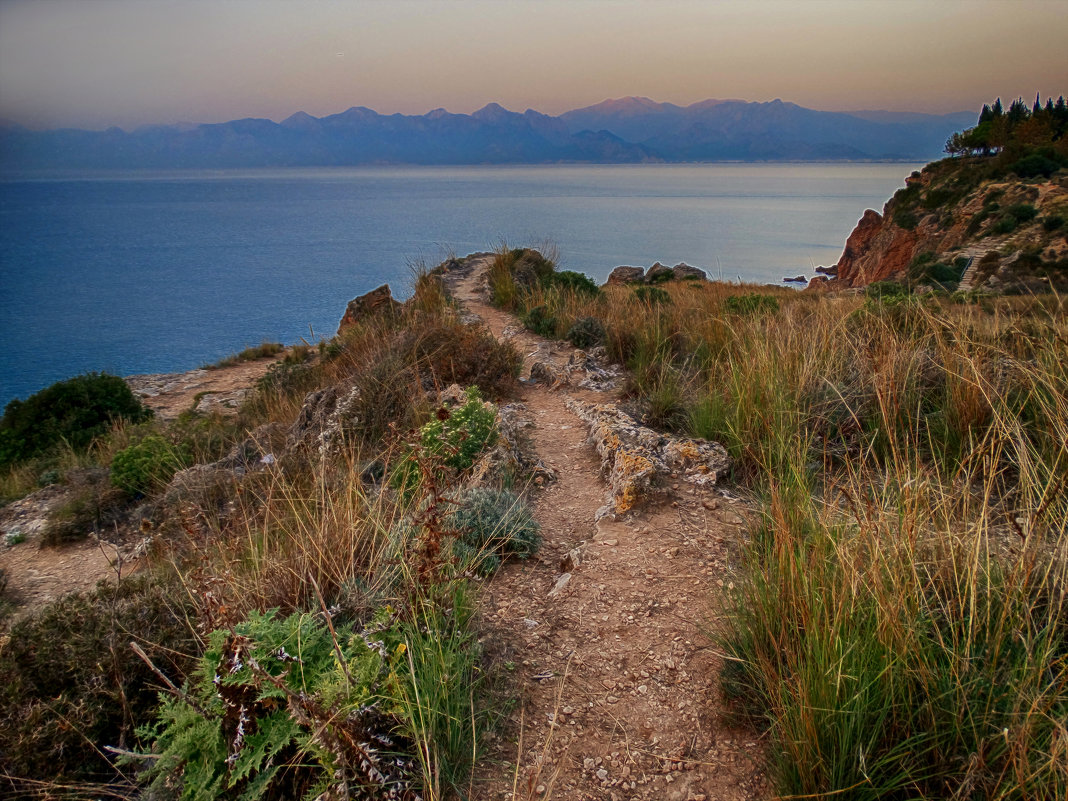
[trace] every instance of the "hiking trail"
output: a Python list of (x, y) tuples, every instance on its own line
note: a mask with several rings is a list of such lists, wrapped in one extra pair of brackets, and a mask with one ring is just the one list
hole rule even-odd
[[(717, 679), (721, 663), (706, 633), (717, 615), (717, 590), (736, 580), (736, 555), (743, 538), (745, 503), (719, 487), (704, 488), (681, 482), (618, 520), (595, 520), (595, 511), (605, 503), (607, 490), (587, 425), (566, 406), (568, 398), (594, 403), (618, 402), (619, 393), (524, 381), (517, 395), (531, 424), (527, 431), (541, 461), (555, 471), (558, 479), (532, 494), (532, 510), (542, 529), (543, 545), (538, 554), (526, 562), (508, 562), (486, 585), (481, 608), (485, 647), (497, 665), (512, 673), (519, 703), (489, 743), (474, 776), (473, 799), (654, 799), (658, 801), (737, 801), (767, 797), (761, 744), (755, 732), (732, 723), (718, 696)], [(452, 296), (500, 339), (510, 340), (524, 357), (523, 376), (539, 361), (563, 370), (574, 349), (567, 343), (546, 341), (521, 328), (513, 316), (489, 305), (484, 293), (485, 277), (492, 255), (467, 260), (466, 268), (446, 277)]]

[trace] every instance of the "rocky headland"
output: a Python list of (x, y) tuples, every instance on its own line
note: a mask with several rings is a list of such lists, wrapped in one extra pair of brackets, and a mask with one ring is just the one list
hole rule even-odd
[(896, 281), (914, 287), (1006, 293), (1034, 293), (1068, 288), (1068, 143), (1063, 135), (1068, 127), (1068, 112), (1063, 97), (1055, 105), (1049, 100), (1044, 109), (1037, 102), (1032, 110), (1018, 100), (1004, 113), (1000, 103), (984, 108), (975, 127), (950, 138), (946, 147), (951, 156), (912, 173), (880, 212), (867, 209), (850, 236), (836, 265), (816, 269), (820, 274), (808, 284), (814, 290), (855, 290), (880, 281)]
[(1062, 174), (1043, 180), (1006, 179), (981, 181), (961, 192), (955, 185), (967, 167), (950, 161), (933, 164), (908, 178), (906, 187), (889, 200), (881, 213), (868, 208), (850, 235), (839, 261), (833, 266), (816, 270), (824, 274), (810, 281), (809, 289), (828, 290), (855, 289), (883, 280), (924, 281), (930, 264), (942, 264), (949, 269), (932, 278), (945, 278), (957, 288), (968, 289), (1046, 291), (1051, 285), (1062, 290), (1068, 283), (1068, 227), (1063, 223), (1068, 215), (1068, 175)]

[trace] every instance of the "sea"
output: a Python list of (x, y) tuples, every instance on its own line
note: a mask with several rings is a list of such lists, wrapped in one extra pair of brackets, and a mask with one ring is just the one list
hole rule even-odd
[(120, 374), (185, 371), (264, 341), (313, 342), (333, 335), (348, 300), (387, 282), (399, 299), (408, 296), (415, 271), (449, 257), (506, 246), (551, 247), (561, 268), (585, 272), (600, 283), (615, 266), (687, 263), (705, 269), (712, 279), (781, 285), (783, 277), (812, 276), (815, 266), (835, 264), (851, 230), (866, 208), (879, 209), (920, 163), (817, 163), (561, 166), (388, 167), (25, 175), (0, 178), (0, 406), (75, 374), (96, 370)]

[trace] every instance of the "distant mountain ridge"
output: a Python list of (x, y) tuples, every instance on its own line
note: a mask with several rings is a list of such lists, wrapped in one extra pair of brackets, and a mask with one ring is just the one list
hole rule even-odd
[(854, 114), (818, 111), (777, 100), (767, 103), (712, 99), (684, 106), (628, 96), (553, 116), (530, 110), (519, 114), (492, 102), (471, 114), (455, 114), (439, 108), (422, 115), (382, 114), (361, 105), (320, 119), (301, 111), (279, 122), (251, 117), (222, 123), (145, 126), (128, 132), (115, 127), (101, 132), (72, 129), (33, 131), (14, 126), (0, 128), (0, 168), (7, 172), (32, 169), (203, 168), (314, 166), (345, 166), (379, 164), (639, 163), (643, 162), (821, 160), (926, 160), (940, 156), (947, 137), (973, 123), (972, 112), (938, 115), (873, 111)]

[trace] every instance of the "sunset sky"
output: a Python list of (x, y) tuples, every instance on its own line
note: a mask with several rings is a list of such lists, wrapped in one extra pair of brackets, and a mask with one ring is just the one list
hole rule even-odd
[(631, 94), (685, 105), (706, 98), (781, 99), (824, 110), (884, 109), (941, 112), (977, 109), (994, 98), (1068, 93), (1068, 0), (945, 0), (742, 2), (579, 0), (475, 0), (354, 2), (245, 0), (0, 0), (0, 120), (36, 127), (134, 127), (145, 123), (214, 122), (243, 117), (283, 118), (300, 109), (319, 117), (361, 104), (382, 112), (424, 113), (436, 107), (467, 113), (493, 100), (517, 111), (532, 108), (551, 114)]

